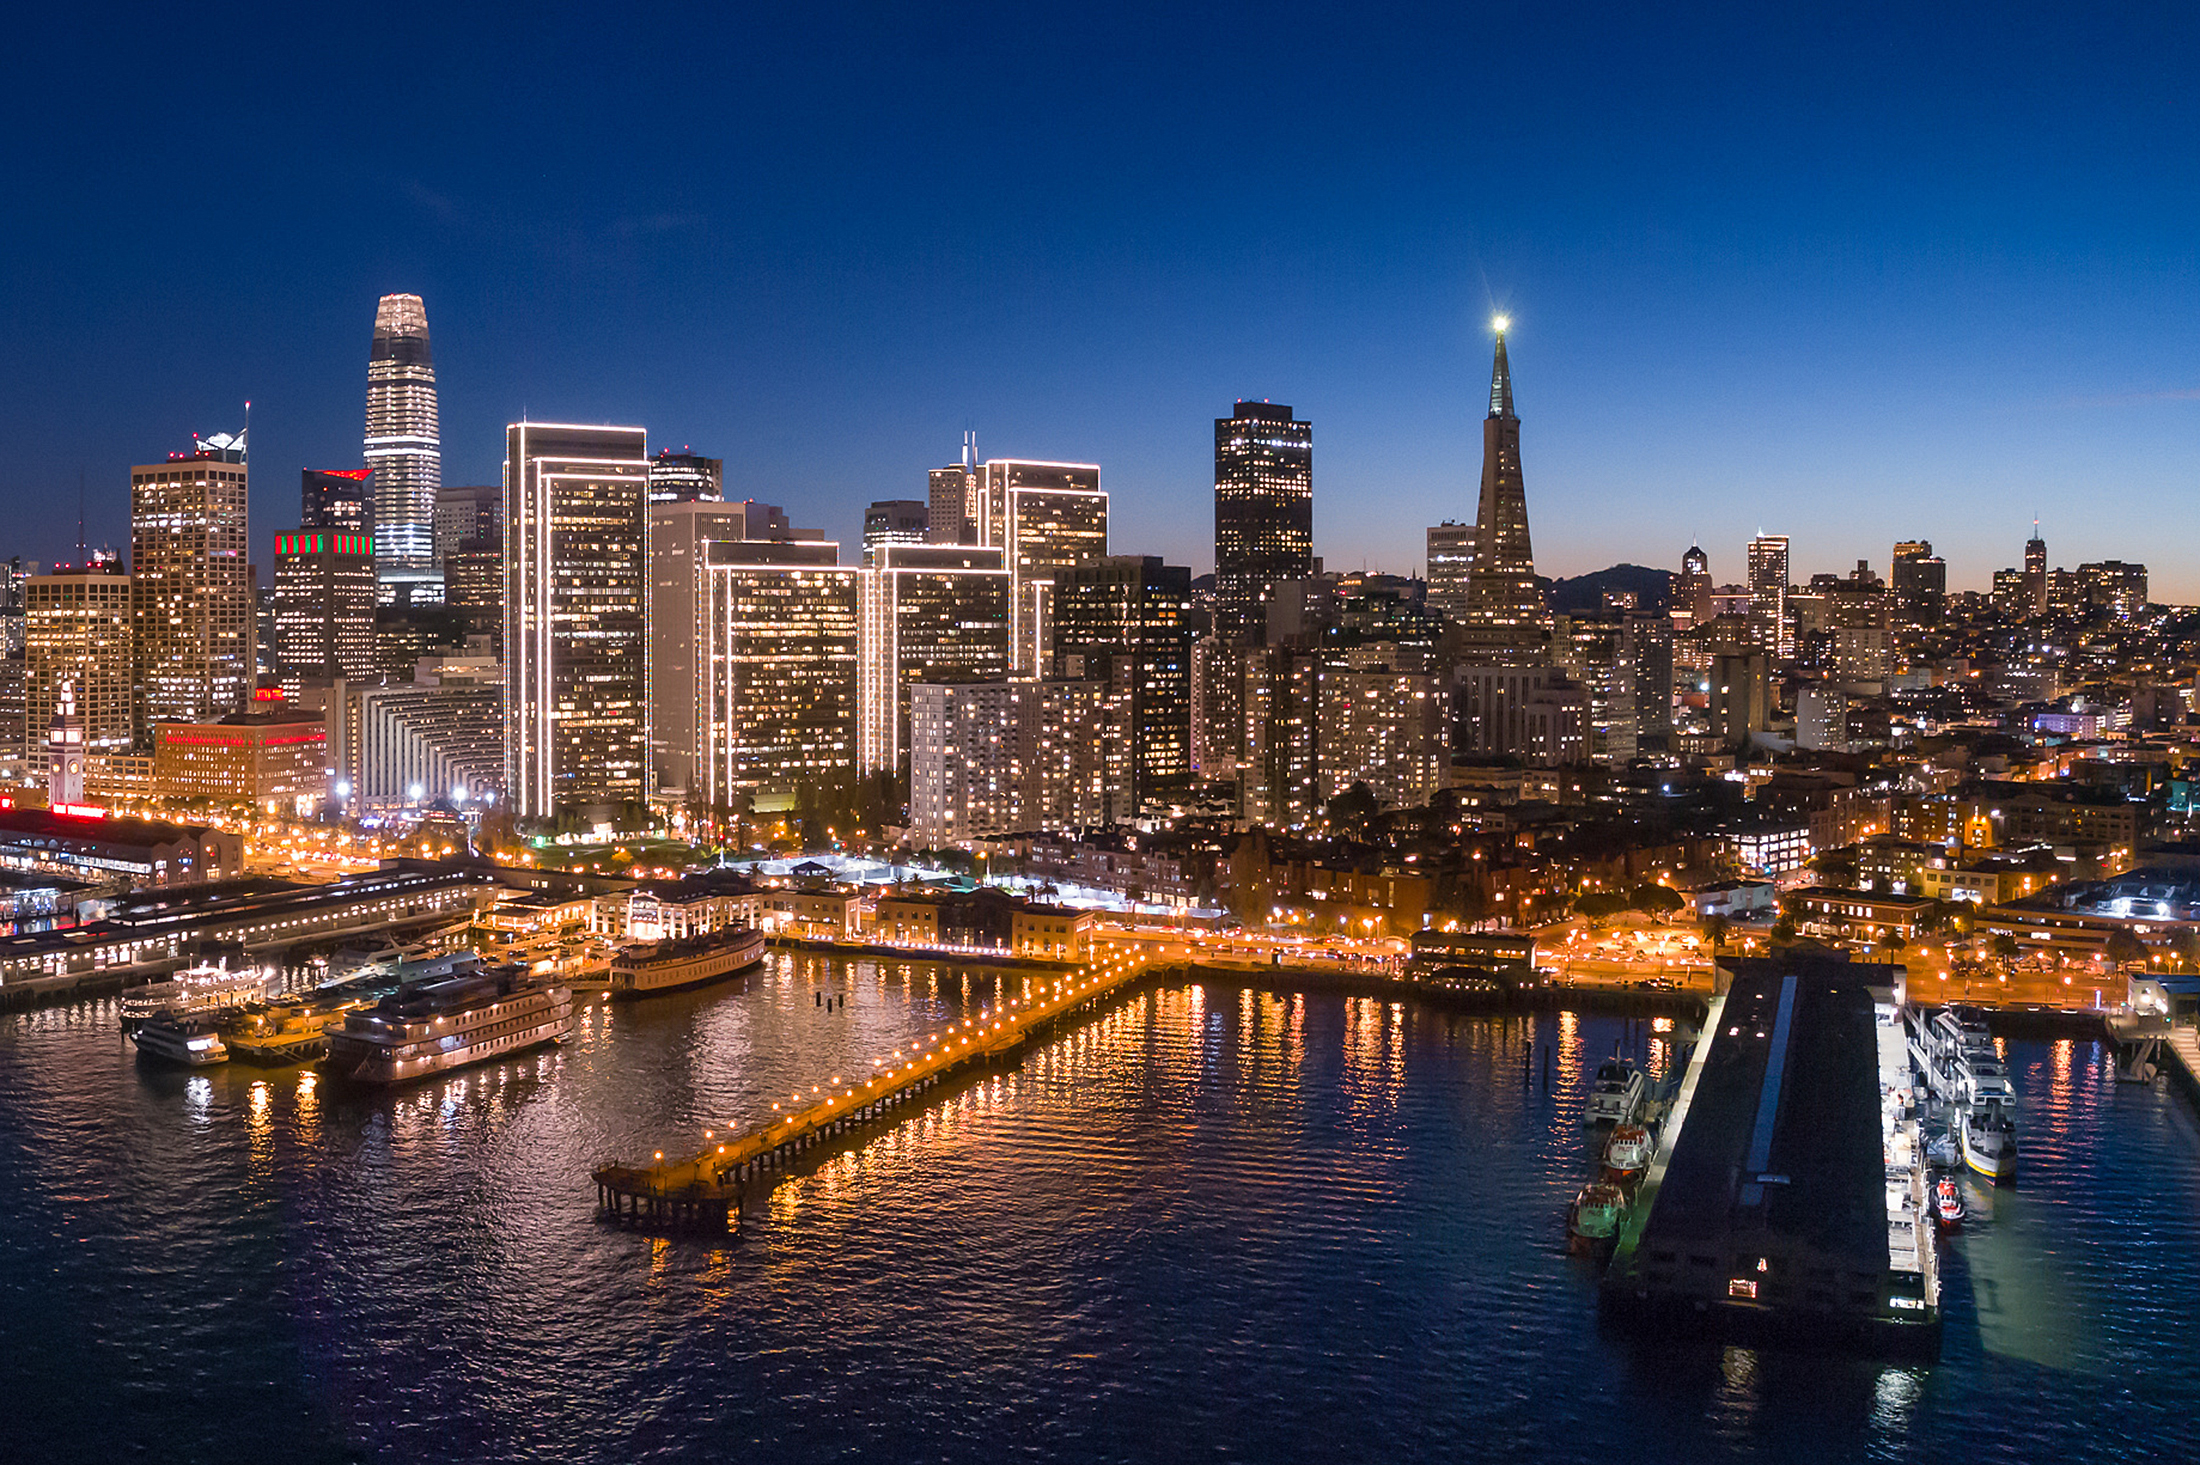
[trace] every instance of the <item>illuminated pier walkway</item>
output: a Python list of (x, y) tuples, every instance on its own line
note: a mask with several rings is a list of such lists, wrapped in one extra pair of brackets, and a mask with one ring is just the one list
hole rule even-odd
[(873, 1063), (874, 1075), (860, 1084), (838, 1079), (813, 1087), (808, 1105), (786, 1111), (756, 1129), (728, 1138), (687, 1159), (668, 1159), (660, 1151), (644, 1166), (600, 1165), (592, 1173), (601, 1209), (624, 1222), (677, 1230), (727, 1230), (737, 1227), (744, 1182), (788, 1165), (798, 1154), (881, 1117), (961, 1072), (1006, 1057), (1069, 1017), (1088, 1011), (1151, 969), (1146, 957), (1126, 953), (1102, 956), (1055, 979), (1034, 982), (1025, 997), (988, 1007), (970, 1018), (925, 1035)]

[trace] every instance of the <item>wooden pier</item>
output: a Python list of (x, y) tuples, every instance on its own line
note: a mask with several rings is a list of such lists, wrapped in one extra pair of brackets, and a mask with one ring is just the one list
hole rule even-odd
[(1028, 996), (986, 1008), (972, 1017), (923, 1036), (873, 1062), (874, 1074), (862, 1083), (838, 1080), (813, 1087), (811, 1102), (796, 1109), (773, 1103), (774, 1119), (684, 1159), (668, 1159), (659, 1151), (647, 1165), (601, 1164), (592, 1171), (602, 1213), (625, 1224), (663, 1230), (721, 1232), (737, 1229), (745, 1182), (786, 1168), (798, 1155), (907, 1105), (961, 1072), (1000, 1061), (1077, 1014), (1086, 1013), (1152, 969), (1142, 957), (1121, 955), (1096, 958), (1090, 964), (1033, 984)]

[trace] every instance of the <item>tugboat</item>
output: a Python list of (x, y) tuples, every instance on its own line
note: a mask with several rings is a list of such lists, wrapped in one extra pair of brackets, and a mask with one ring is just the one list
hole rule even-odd
[(1987, 1103), (1967, 1110), (1963, 1117), (1960, 1133), (1961, 1150), (1965, 1163), (1974, 1171), (1998, 1185), (2012, 1183), (2016, 1175), (2018, 1148), (2012, 1121), (2007, 1109), (2000, 1103)]
[(1608, 1181), (1598, 1180), (1586, 1185), (1576, 1197), (1569, 1210), (1568, 1222), (1569, 1252), (1578, 1255), (1596, 1255), (1612, 1245), (1627, 1207), (1626, 1196), (1619, 1186)]
[(1631, 1184), (1642, 1177), (1654, 1152), (1654, 1140), (1648, 1127), (1642, 1123), (1630, 1122), (1615, 1126), (1606, 1145), (1603, 1160), (1607, 1178), (1622, 1184)]
[(130, 1034), (141, 1057), (186, 1067), (206, 1067), (228, 1062), (230, 1055), (219, 1034), (208, 1024), (183, 1019), (167, 1012), (144, 1019)]
[(1647, 1078), (1625, 1058), (1614, 1057), (1600, 1064), (1595, 1074), (1585, 1114), (1585, 1122), (1593, 1125), (1603, 1123), (1624, 1124), (1634, 1119), (1647, 1090)]
[(1943, 1175), (1938, 1180), (1934, 1188), (1931, 1204), (1932, 1213), (1941, 1230), (1949, 1230), (1959, 1226), (1964, 1218), (1965, 1210), (1958, 1187), (1952, 1177)]

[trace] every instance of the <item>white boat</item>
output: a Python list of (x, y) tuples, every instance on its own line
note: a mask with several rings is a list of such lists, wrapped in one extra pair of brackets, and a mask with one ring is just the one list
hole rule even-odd
[(574, 1005), (570, 988), (531, 981), (515, 968), (504, 969), (408, 987), (327, 1027), (327, 1064), (333, 1073), (362, 1083), (385, 1084), (407, 1081), (564, 1040), (573, 1025)]
[(1646, 1077), (1627, 1060), (1615, 1057), (1600, 1064), (1594, 1077), (1584, 1119), (1591, 1124), (1623, 1124), (1633, 1119), (1640, 1108), (1647, 1089)]
[(1959, 1064), (1959, 1084), (1965, 1101), (1973, 1107), (1988, 1104), (1999, 1104), (2013, 1112), (2016, 1095), (2005, 1066), (1997, 1061), (1967, 1060)]
[(1608, 1175), (1625, 1183), (1631, 1183), (1642, 1175), (1654, 1154), (1655, 1144), (1649, 1128), (1641, 1123), (1630, 1122), (1616, 1125), (1607, 1143), (1604, 1156), (1604, 1165)]
[(2018, 1148), (2011, 1116), (2006, 1107), (1999, 1104), (1986, 1104), (1966, 1110), (1960, 1128), (1960, 1146), (1965, 1165), (1998, 1185), (2014, 1181), (2018, 1160)]
[(623, 948), (613, 956), (606, 977), (606, 988), (616, 996), (635, 997), (675, 990), (713, 981), (755, 966), (765, 955), (764, 935), (749, 927), (729, 927), (688, 938)]
[(230, 1056), (218, 1033), (207, 1023), (188, 1021), (164, 1014), (145, 1020), (132, 1031), (131, 1037), (141, 1056), (187, 1067), (203, 1067), (227, 1062)]
[(120, 1019), (126, 1027), (165, 1014), (179, 1018), (213, 1015), (265, 999), (278, 977), (273, 970), (251, 969), (235, 972), (212, 966), (189, 969), (170, 980), (127, 990), (120, 999)]

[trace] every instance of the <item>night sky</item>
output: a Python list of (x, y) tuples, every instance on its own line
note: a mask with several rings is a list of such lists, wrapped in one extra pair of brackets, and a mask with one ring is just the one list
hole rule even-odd
[(127, 544), (127, 469), (253, 415), (254, 543), (295, 524), (298, 467), (357, 465), (373, 305), (386, 290), (425, 296), (441, 383), (445, 482), (494, 482), (512, 418), (643, 423), (652, 442), (725, 457), (729, 493), (774, 501), (854, 547), (865, 501), (914, 496), (974, 427), (982, 454), (1097, 460), (1113, 497), (1113, 547), (1212, 568), (1212, 420), (1240, 396), (1288, 401), (1315, 424), (1316, 546), (1331, 566), (1417, 570), (1427, 524), (1473, 515), (1493, 308), (1506, 309), (1539, 569), (1569, 575), (1623, 560), (1673, 567), (1693, 537), (1728, 581), (1758, 528), (1793, 535), (1797, 580), (1930, 537), (1963, 588), (2018, 560), (2036, 511), (2056, 565), (2117, 556), (2149, 563), (2156, 599), (2200, 600), (2192, 505), (2200, 446), (2200, 22), (2193, 7), (1830, 7), (1817, 19), (1759, 6), (1691, 17), (1672, 7), (1033, 6), (931, 13), (908, 6), (601, 7), (567, 16), (451, 4), (246, 10), (37, 6), (12, 17), (0, 289), (8, 552), (48, 561), (72, 551), (80, 472), (94, 540)]

